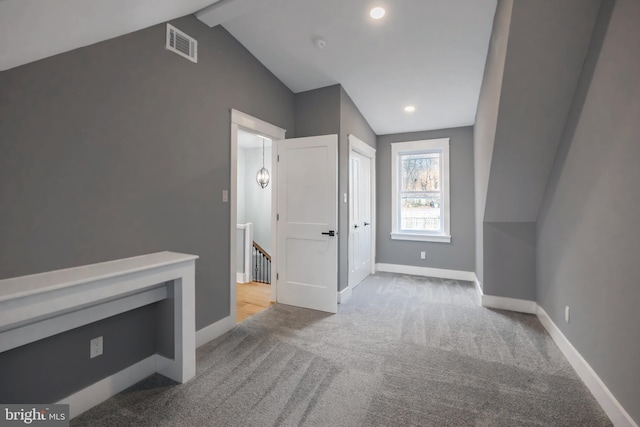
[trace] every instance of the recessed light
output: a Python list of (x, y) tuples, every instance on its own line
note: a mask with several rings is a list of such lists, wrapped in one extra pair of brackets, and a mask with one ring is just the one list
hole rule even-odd
[(416, 109), (415, 106), (410, 105), (403, 108), (406, 113), (411, 113), (415, 112)]
[(377, 20), (381, 19), (386, 13), (385, 9), (381, 7), (374, 7), (370, 12), (370, 17)]

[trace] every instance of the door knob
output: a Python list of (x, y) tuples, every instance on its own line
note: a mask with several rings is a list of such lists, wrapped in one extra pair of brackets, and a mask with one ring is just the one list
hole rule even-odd
[(371, 224), (367, 222), (364, 222), (364, 226), (367, 226)]
[(325, 232), (320, 233), (323, 235), (327, 235), (332, 237), (335, 236), (335, 231), (333, 230), (329, 230), (331, 231)]
[(354, 228), (358, 228), (360, 227), (356, 224), (355, 223)]

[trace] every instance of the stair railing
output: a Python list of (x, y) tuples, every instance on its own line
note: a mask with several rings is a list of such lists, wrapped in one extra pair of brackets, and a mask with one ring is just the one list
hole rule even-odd
[(253, 251), (254, 275), (253, 280), (257, 282), (262, 283), (271, 284), (271, 256), (257, 243), (253, 240)]

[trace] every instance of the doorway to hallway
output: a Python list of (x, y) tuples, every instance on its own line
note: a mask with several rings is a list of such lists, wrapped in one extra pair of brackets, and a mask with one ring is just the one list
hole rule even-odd
[[(289, 139), (284, 138), (285, 130), (236, 110), (231, 110), (231, 182), (229, 194), (230, 210), (230, 317), (236, 320), (238, 283), (248, 283), (266, 275), (270, 282), (271, 296), (270, 301), (334, 313), (337, 313), (337, 191), (338, 135), (328, 135)], [(259, 209), (263, 217), (270, 213), (270, 241), (266, 246), (255, 244), (250, 234), (238, 230), (254, 227), (242, 217), (242, 208), (246, 211), (247, 200), (242, 201), (242, 182), (239, 158), (243, 154), (239, 143), (245, 132), (252, 138), (260, 139), (260, 147), (264, 143), (264, 164), (260, 163), (260, 169), (269, 167), (267, 158), (271, 158), (270, 180), (268, 186), (260, 182), (261, 173), (256, 172), (255, 180), (246, 178), (244, 182), (244, 191), (259, 183), (262, 189), (271, 187), (270, 208), (264, 206)], [(270, 258), (271, 264), (263, 274), (251, 275), (252, 258), (245, 250), (250, 247), (263, 248), (264, 258)], [(267, 140), (272, 142), (270, 157)]]
[(236, 198), (237, 204), (236, 311), (236, 321), (239, 322), (267, 308), (272, 302), (271, 280), (273, 247), (272, 190), (274, 183), (271, 178), (274, 168), (272, 160), (273, 143), (271, 138), (240, 128), (237, 133), (237, 177)]
[(249, 317), (262, 311), (272, 305), (271, 296), (271, 285), (257, 282), (251, 282), (249, 283), (238, 283), (236, 287), (237, 296), (236, 311), (236, 322), (240, 322)]

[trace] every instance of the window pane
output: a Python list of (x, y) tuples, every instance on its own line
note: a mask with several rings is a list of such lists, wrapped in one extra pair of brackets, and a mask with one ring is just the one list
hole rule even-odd
[(440, 159), (441, 153), (437, 152), (401, 155), (400, 156), (401, 184), (400, 192), (408, 191), (440, 191)]
[(400, 229), (410, 231), (422, 231), (439, 232), (441, 229), (441, 192), (402, 192), (401, 197), (400, 216), (401, 220)]

